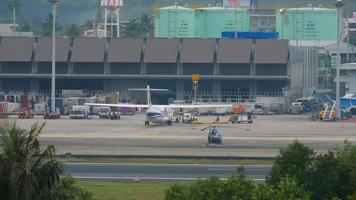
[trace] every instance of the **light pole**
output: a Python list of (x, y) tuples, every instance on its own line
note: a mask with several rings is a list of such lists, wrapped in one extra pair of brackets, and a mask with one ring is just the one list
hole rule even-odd
[(48, 0), (49, 4), (50, 2), (52, 6), (52, 29), (52, 66), (51, 85), (51, 112), (54, 113), (56, 112), (55, 107), (55, 88), (56, 90), (55, 83), (55, 79), (56, 61), (56, 7), (57, 3), (61, 0)]
[(340, 67), (341, 63), (340, 48), (340, 17), (341, 19), (340, 15), (342, 11), (342, 8), (345, 3), (341, 0), (336, 0), (335, 4), (334, 4), (337, 9), (337, 54), (336, 79), (336, 117), (337, 119), (341, 119), (340, 104)]
[(281, 36), (283, 40), (284, 38), (284, 15), (287, 11), (287, 9), (285, 8), (279, 8), (277, 11), (280, 13), (282, 18), (281, 23), (281, 31), (282, 33), (281, 34), (283, 35)]
[(12, 3), (13, 18), (13, 34), (15, 34), (16, 30), (16, 2), (17, 1), (13, 0)]
[(192, 74), (193, 88), (194, 94), (194, 98), (193, 102), (192, 100), (193, 104), (197, 104), (198, 99), (197, 94), (197, 92), (199, 84), (200, 78), (200, 74)]

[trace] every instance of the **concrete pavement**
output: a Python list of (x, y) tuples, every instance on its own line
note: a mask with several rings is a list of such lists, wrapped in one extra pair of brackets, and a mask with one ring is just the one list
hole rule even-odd
[[(277, 155), (280, 148), (286, 147), (290, 143), (297, 139), (319, 152), (327, 152), (329, 149), (342, 146), (345, 138), (352, 142), (356, 142), (356, 123), (324, 122), (312, 122), (308, 120), (308, 116), (300, 115), (289, 115), (257, 116), (253, 124), (236, 124), (222, 125), (219, 129), (223, 135), (224, 148), (219, 148), (212, 146), (206, 149), (207, 133), (199, 131), (205, 125), (193, 125), (175, 124), (171, 127), (163, 126), (157, 126), (149, 128), (144, 126), (144, 116), (139, 114), (132, 116), (123, 116), (123, 120), (118, 121), (93, 119), (91, 120), (72, 120), (68, 119), (54, 120), (44, 120), (39, 118), (30, 120), (17, 120), (18, 125), (24, 128), (28, 128), (32, 124), (36, 122), (46, 122), (47, 124), (41, 137), (42, 144), (51, 144), (55, 145), (59, 154), (70, 152), (74, 154), (99, 155), (130, 155), (135, 156), (139, 155), (156, 156), (162, 155), (167, 156), (208, 156), (241, 157), (273, 157)], [(212, 121), (216, 117), (204, 117), (199, 118), (205, 121)], [(222, 122), (226, 117), (221, 117)]]

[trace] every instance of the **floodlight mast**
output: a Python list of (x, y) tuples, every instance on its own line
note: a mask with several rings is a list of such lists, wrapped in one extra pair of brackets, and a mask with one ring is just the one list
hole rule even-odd
[(56, 7), (58, 2), (60, 2), (60, 0), (48, 0), (48, 1), (52, 6), (52, 66), (51, 85), (51, 112), (54, 113), (56, 112), (55, 107), (55, 89), (56, 91), (55, 80), (56, 62)]
[(340, 72), (341, 58), (340, 41), (341, 37), (340, 28), (340, 21), (342, 9), (342, 7), (346, 4), (342, 1), (344, 0), (336, 0), (335, 4), (334, 4), (337, 9), (337, 53), (336, 80), (336, 100), (335, 104), (336, 108), (336, 118), (337, 120), (341, 119), (340, 100)]

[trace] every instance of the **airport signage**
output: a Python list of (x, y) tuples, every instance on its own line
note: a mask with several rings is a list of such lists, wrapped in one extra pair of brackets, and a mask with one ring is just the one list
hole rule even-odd
[(226, 7), (233, 8), (240, 7), (240, 0), (223, 0), (223, 6)]
[(222, 38), (234, 38), (251, 39), (276, 39), (279, 37), (279, 33), (277, 32), (222, 32), (221, 35)]
[(223, 6), (226, 7), (233, 8), (240, 7), (249, 8), (251, 5), (251, 0), (223, 0)]

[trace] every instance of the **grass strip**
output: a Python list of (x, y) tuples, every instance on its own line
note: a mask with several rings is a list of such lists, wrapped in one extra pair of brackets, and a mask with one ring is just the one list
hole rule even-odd
[(94, 199), (101, 200), (153, 200), (151, 199), (159, 200), (164, 200), (165, 190), (168, 189), (171, 183), (155, 183), (149, 182), (145, 183), (145, 182), (140, 183), (134, 182), (122, 182), (100, 181), (79, 181), (79, 185), (81, 186), (93, 194)]

